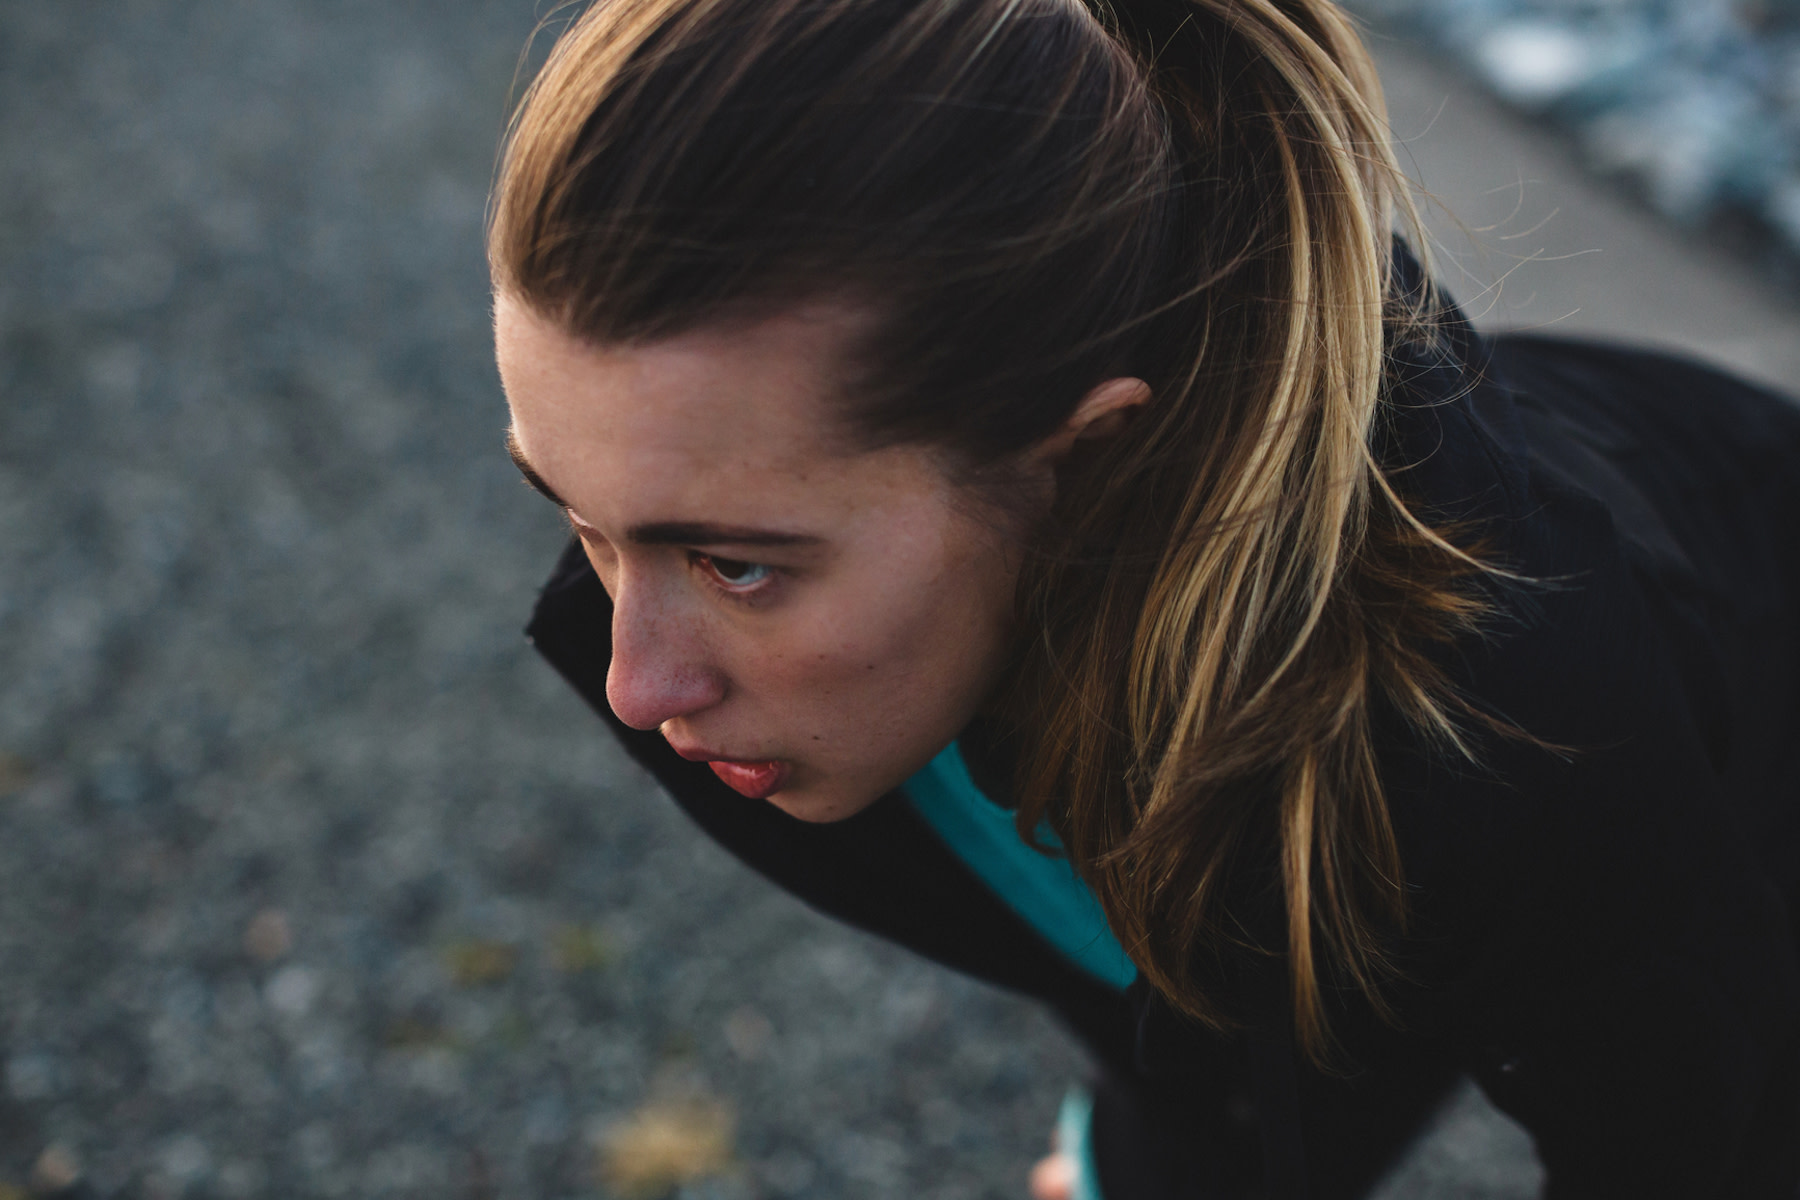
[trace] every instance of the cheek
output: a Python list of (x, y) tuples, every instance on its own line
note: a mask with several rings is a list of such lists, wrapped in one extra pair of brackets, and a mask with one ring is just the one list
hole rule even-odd
[(965, 707), (971, 693), (984, 692), (1004, 647), (1011, 594), (970, 572), (938, 577), (911, 594), (876, 591), (833, 613), (799, 623), (805, 635), (791, 639), (777, 652), (761, 654), (743, 666), (751, 673), (742, 681), (752, 690), (779, 691), (822, 723), (837, 725), (870, 721), (884, 725), (930, 720), (933, 709)]

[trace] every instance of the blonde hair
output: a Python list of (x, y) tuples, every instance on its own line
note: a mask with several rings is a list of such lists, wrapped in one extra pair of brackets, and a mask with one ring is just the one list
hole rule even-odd
[[(1371, 717), (1386, 702), (1427, 735), (1457, 740), (1454, 706), (1432, 648), (1472, 629), (1482, 609), (1467, 583), (1476, 561), (1411, 514), (1372, 451), (1390, 341), (1432, 338), (1432, 297), (1396, 283), (1391, 236), (1411, 204), (1388, 143), (1377, 75), (1348, 18), (1328, 0), (1140, 0), (1088, 7), (1071, 0), (600, 0), (560, 39), (513, 122), (493, 208), (488, 250), (496, 285), (594, 341), (642, 339), (823, 293), (858, 297), (880, 316), (845, 398), (845, 423), (867, 442), (915, 440), (943, 446), (972, 480), (1004, 481), (1006, 462), (1059, 426), (1096, 382), (1129, 374), (1152, 384), (1147, 411), (1065, 479), (1021, 581), (1019, 656), (997, 702), (1017, 751), (1018, 823), (1028, 837), (1047, 820), (1147, 979), (1183, 1011), (1221, 1027), (1233, 1022), (1217, 965), (1242, 947), (1287, 955), (1297, 1036), (1315, 1060), (1328, 1058), (1327, 991), (1351, 988), (1385, 1014), (1386, 942), (1405, 922), (1401, 865), (1374, 755)], [(1244, 910), (1261, 885), (1278, 880), (1287, 922), (1272, 946)]]

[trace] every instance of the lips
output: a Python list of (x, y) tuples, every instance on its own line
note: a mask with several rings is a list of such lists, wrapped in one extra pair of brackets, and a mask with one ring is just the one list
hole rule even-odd
[(705, 762), (720, 780), (741, 794), (753, 799), (765, 799), (786, 786), (792, 776), (793, 764), (784, 760), (742, 760), (726, 758), (715, 749), (684, 743), (664, 732), (672, 750), (688, 761)]
[(778, 760), (747, 762), (712, 760), (707, 765), (721, 781), (739, 793), (751, 799), (766, 799), (784, 787), (792, 773), (791, 764)]

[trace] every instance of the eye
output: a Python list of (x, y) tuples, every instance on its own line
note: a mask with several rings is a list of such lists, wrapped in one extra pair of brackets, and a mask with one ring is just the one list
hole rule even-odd
[(773, 574), (772, 568), (762, 564), (710, 555), (696, 554), (695, 560), (710, 570), (719, 582), (730, 591), (741, 592), (753, 590)]

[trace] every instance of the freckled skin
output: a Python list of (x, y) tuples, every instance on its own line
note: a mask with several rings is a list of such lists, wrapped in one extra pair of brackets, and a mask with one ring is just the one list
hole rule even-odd
[[(784, 760), (792, 770), (769, 802), (809, 822), (842, 819), (865, 807), (921, 767), (969, 722), (992, 685), (1006, 646), (1018, 562), (1001, 527), (976, 519), (927, 451), (913, 446), (849, 453), (835, 437), (833, 364), (857, 314), (823, 306), (641, 345), (597, 346), (573, 339), (504, 294), (496, 299), (497, 355), (518, 445), (539, 476), (566, 502), (590, 560), (614, 604), (614, 655), (606, 693), (617, 716), (637, 729), (659, 729), (677, 748), (740, 761)], [(669, 521), (808, 535), (809, 545), (641, 545), (629, 536), (634, 527)], [(767, 578), (734, 594), (726, 566), (767, 565)]]

